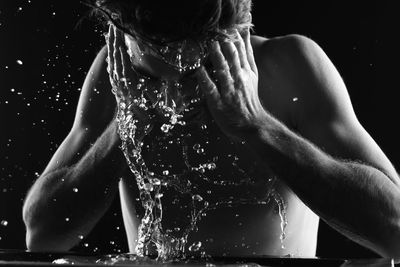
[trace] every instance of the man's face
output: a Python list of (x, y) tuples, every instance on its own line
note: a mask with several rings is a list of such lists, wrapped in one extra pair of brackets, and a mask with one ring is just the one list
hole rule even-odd
[(138, 38), (135, 38), (125, 33), (125, 43), (128, 49), (132, 64), (135, 70), (145, 76), (155, 79), (170, 81), (179, 81), (195, 72), (203, 63), (206, 57), (206, 49), (205, 45), (199, 44), (193, 41), (185, 41), (173, 43), (165, 46), (161, 46), (149, 43)]

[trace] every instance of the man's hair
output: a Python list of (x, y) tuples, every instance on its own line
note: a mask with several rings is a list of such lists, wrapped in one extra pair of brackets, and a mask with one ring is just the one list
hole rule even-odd
[(187, 39), (201, 40), (231, 35), (234, 29), (241, 31), (252, 27), (251, 18), (251, 14), (252, 0), (89, 0), (93, 8), (93, 12), (106, 22), (111, 22), (125, 32), (129, 33), (134, 36), (138, 36), (154, 42), (169, 42)]

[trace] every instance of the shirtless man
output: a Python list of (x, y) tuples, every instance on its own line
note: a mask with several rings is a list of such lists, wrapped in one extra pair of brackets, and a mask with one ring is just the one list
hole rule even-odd
[[(84, 83), (72, 129), (51, 160), (47, 167), (28, 193), (23, 210), (23, 216), (27, 231), (26, 241), (28, 249), (34, 251), (68, 251), (88, 234), (105, 212), (119, 191), (130, 252), (135, 252), (142, 214), (137, 202), (139, 191), (121, 149), (118, 121), (114, 116), (119, 102), (137, 89), (138, 73), (144, 73), (156, 80), (172, 81), (195, 80), (206, 104), (206, 108), (214, 122), (227, 138), (242, 146), (246, 157), (254, 160), (262, 174), (254, 178), (262, 182), (272, 177), (278, 177), (274, 187), (284, 203), (287, 222), (282, 248), (281, 218), (276, 211), (277, 203), (272, 201), (266, 205), (243, 204), (211, 210), (198, 223), (198, 231), (191, 232), (188, 242), (201, 241), (204, 250), (211, 255), (291, 255), (309, 257), (315, 256), (319, 218), (354, 241), (386, 257), (400, 257), (400, 187), (398, 174), (386, 156), (358, 121), (352, 107), (344, 82), (330, 60), (316, 43), (304, 36), (292, 35), (268, 39), (250, 34), (247, 26), (251, 21), (250, 10), (251, 0), (196, 1), (189, 6), (182, 1), (182, 14), (189, 14), (189, 22), (201, 10), (206, 10), (201, 14), (217, 21), (212, 29), (208, 23), (203, 36), (217, 28), (230, 34), (231, 38), (214, 38), (207, 45), (209, 66), (205, 67), (203, 62), (193, 70), (183, 71), (149, 49), (139, 50), (139, 42), (146, 44), (137, 33), (144, 28), (127, 28), (113, 15), (125, 12), (117, 1), (98, 1), (102, 10), (111, 15), (107, 17), (125, 33), (111, 24), (108, 37), (108, 45), (98, 53)], [(154, 24), (161, 28), (177, 17), (175, 13), (168, 20), (152, 17)], [(131, 1), (136, 9), (136, 25), (140, 24), (140, 12), (148, 8)], [(167, 222), (180, 213), (171, 209), (163, 217)], [(134, 106), (135, 115), (146, 121), (146, 113)], [(193, 92), (194, 85), (183, 83), (182, 92)], [(126, 52), (127, 45), (133, 54), (140, 54), (140, 60)], [(146, 10), (143, 16), (156, 13), (158, 10)], [(165, 208), (172, 204), (163, 200)], [(168, 16), (172, 9), (161, 14)], [(223, 168), (222, 173), (231, 171)], [(223, 25), (222, 30), (215, 25)]]

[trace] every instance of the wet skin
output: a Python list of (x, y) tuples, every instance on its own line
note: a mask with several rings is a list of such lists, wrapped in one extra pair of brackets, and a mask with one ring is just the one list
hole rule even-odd
[[(263, 174), (255, 178), (261, 181), (272, 176), (278, 176), (277, 190), (287, 204), (287, 220), (286, 237), (283, 249), (280, 238), (281, 221), (273, 202), (268, 205), (249, 205), (210, 211), (199, 223), (199, 230), (189, 237), (189, 243), (201, 240), (207, 252), (216, 255), (293, 255), (310, 257), (315, 255), (319, 216), (340, 232), (357, 242), (383, 255), (396, 255), (400, 231), (397, 222), (400, 217), (400, 200), (398, 175), (388, 159), (370, 136), (359, 123), (355, 115), (343, 81), (335, 68), (320, 47), (304, 36), (292, 35), (268, 39), (244, 34), (240, 43), (221, 43), (213, 48), (213, 66), (218, 71), (220, 85), (208, 77), (213, 75), (202, 68), (197, 73), (197, 80), (206, 99), (209, 111), (222, 132), (234, 139), (246, 141), (248, 158), (256, 160)], [(37, 251), (52, 247), (56, 250), (67, 250), (80, 241), (77, 236), (87, 234), (102, 216), (117, 193), (118, 186), (130, 250), (134, 251), (141, 210), (136, 208), (138, 193), (136, 184), (126, 167), (125, 159), (121, 155), (114, 117), (117, 98), (112, 94), (106, 59), (113, 48), (109, 46), (102, 49), (95, 60), (84, 84), (73, 128), (29, 194), (24, 209), (24, 216), (28, 229), (27, 246)], [(155, 59), (144, 57), (135, 65), (159, 77), (177, 79), (180, 74)], [(56, 173), (65, 170), (66, 184), (59, 184)], [(84, 195), (86, 189), (90, 192), (103, 192), (106, 187), (108, 192), (105, 198), (103, 194)], [(71, 195), (72, 187), (78, 187), (82, 198)], [(57, 214), (51, 222), (39, 214)], [(124, 62), (121, 53), (116, 53), (114, 57), (116, 62)], [(67, 216), (73, 218), (68, 225), (61, 219)], [(175, 215), (172, 211), (164, 216), (167, 221)], [(124, 171), (122, 181), (117, 180), (119, 170)], [(118, 47), (124, 44), (121, 40), (110, 45)], [(57, 203), (50, 202), (56, 193), (59, 197)]]
[[(189, 234), (188, 245), (198, 241), (202, 242), (202, 248), (210, 255), (285, 255), (289, 254), (307, 256), (315, 256), (316, 242), (316, 236), (318, 225), (318, 217), (311, 211), (282, 183), (278, 182), (276, 186), (278, 192), (283, 198), (287, 210), (281, 211), (286, 213), (289, 223), (285, 231), (285, 240), (281, 241), (282, 229), (282, 221), (279, 212), (279, 206), (272, 200), (266, 205), (254, 205), (250, 204), (232, 207), (219, 208), (215, 210), (208, 211), (205, 216), (198, 222), (198, 230)], [(186, 73), (181, 73), (158, 58), (146, 53), (139, 55), (138, 49), (133, 38), (125, 38), (127, 46), (130, 46), (133, 55), (132, 64), (136, 71), (149, 77), (155, 82), (162, 79), (182, 82), (191, 77), (192, 83), (183, 83), (182, 91), (190, 95), (201, 78), (193, 80), (193, 76), (198, 75), (199, 70)], [(123, 35), (118, 31), (109, 31), (109, 38), (108, 55), (110, 59), (111, 84), (117, 84), (119, 79), (127, 76), (137, 80), (137, 73), (130, 71), (131, 63), (128, 59), (129, 55), (125, 52), (126, 48), (123, 43)], [(132, 235), (127, 235), (132, 253), (136, 244), (136, 230), (140, 222), (140, 207), (137, 213), (134, 207), (139, 207), (135, 200), (138, 195), (136, 182), (132, 176), (124, 178), (120, 185), (120, 189), (123, 197), (122, 206), (128, 207), (123, 210), (125, 218), (136, 216), (135, 220), (129, 219), (125, 221), (136, 221), (126, 225)], [(163, 202), (163, 229), (174, 229), (176, 218), (187, 215), (178, 208), (168, 207), (172, 205), (164, 195)], [(266, 165), (256, 167), (264, 169), (253, 178), (260, 183), (273, 176), (273, 174)], [(213, 64), (208, 67), (210, 75), (214, 69), (216, 69), (218, 54), (211, 52), (209, 61)], [(262, 195), (269, 188), (262, 188), (263, 184), (259, 184), (259, 188), (254, 187), (254, 194)], [(229, 154), (229, 148), (219, 145), (219, 155)], [(240, 156), (244, 158), (254, 158), (251, 152), (244, 150)], [(239, 194), (232, 192), (225, 193), (235, 199), (239, 198)], [(126, 86), (126, 95), (121, 97), (128, 97), (127, 90), (135, 90), (135, 86)], [(209, 201), (214, 202), (222, 195), (209, 197)], [(174, 151), (164, 157), (175, 158)], [(142, 111), (138, 108), (136, 113), (140, 117)], [(230, 176), (225, 176), (221, 180), (229, 180)], [(218, 170), (228, 175), (228, 170)], [(183, 229), (187, 224), (179, 225)], [(174, 165), (180, 163), (178, 158)], [(218, 136), (208, 136), (212, 139)], [(214, 76), (220, 76), (218, 72)]]

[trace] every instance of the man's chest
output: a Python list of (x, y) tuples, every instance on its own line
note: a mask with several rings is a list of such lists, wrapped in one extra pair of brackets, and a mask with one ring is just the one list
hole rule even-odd
[(264, 199), (272, 189), (275, 178), (267, 163), (260, 163), (245, 143), (234, 142), (221, 132), (209, 114), (205, 113), (194, 117), (184, 125), (178, 125), (166, 133), (162, 131), (162, 125), (155, 125), (152, 132), (143, 140), (142, 155), (149, 174), (160, 179), (164, 186), (164, 191), (174, 195), (186, 195), (203, 199), (210, 203), (223, 203), (243, 202), (247, 201), (252, 202)]

